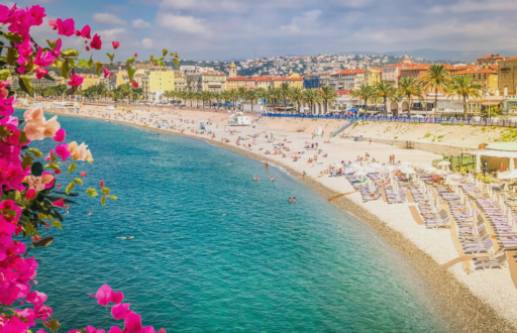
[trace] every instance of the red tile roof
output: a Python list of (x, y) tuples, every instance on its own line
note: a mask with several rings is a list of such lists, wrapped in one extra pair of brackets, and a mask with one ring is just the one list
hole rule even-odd
[(227, 79), (227, 81), (234, 82), (242, 81), (255, 82), (259, 82), (280, 81), (288, 82), (291, 81), (303, 81), (303, 77), (299, 77), (279, 76), (235, 76), (237, 77), (232, 77)]
[(367, 71), (360, 69), (344, 69), (346, 70), (341, 70), (331, 75), (334, 75), (332, 76), (341, 75), (354, 75), (363, 74)]

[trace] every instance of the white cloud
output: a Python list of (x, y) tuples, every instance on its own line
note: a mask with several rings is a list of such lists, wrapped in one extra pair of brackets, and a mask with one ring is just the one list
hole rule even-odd
[(251, 2), (248, 0), (221, 0), (217, 1), (211, 0), (161, 0), (161, 6), (171, 8), (185, 10), (217, 11), (238, 11), (244, 9)]
[(345, 7), (358, 8), (364, 7), (370, 4), (371, 0), (337, 0), (336, 3)]
[(117, 25), (122, 25), (126, 23), (125, 20), (124, 20), (113, 14), (107, 13), (94, 13), (93, 18), (94, 22), (102, 24)]
[(461, 0), (454, 4), (450, 4), (446, 6), (442, 5), (431, 7), (430, 11), (433, 13), (437, 13), (439, 14), (448, 12), (455, 13), (472, 13), (479, 12), (483, 13), (490, 12), (498, 12), (517, 11), (517, 2), (514, 0), (492, 0), (488, 1), (482, 0)]
[(153, 43), (154, 44), (152, 39), (150, 38), (143, 38), (141, 42), (143, 47), (147, 49), (151, 49), (153, 47)]
[(101, 37), (102, 37), (104, 41), (110, 41), (118, 39), (127, 32), (126, 31), (126, 30), (122, 28), (112, 28), (114, 29), (110, 29), (100, 30), (99, 33)]
[(299, 34), (305, 32), (309, 32), (313, 31), (316, 27), (318, 21), (322, 14), (321, 10), (312, 10), (304, 13), (301, 16), (295, 17), (291, 20), (290, 24), (281, 26), (280, 29), (285, 32), (291, 34)]
[(192, 16), (186, 16), (171, 14), (160, 14), (158, 17), (158, 22), (160, 26), (181, 32), (200, 35), (204, 35), (209, 33), (208, 29), (207, 29), (203, 20)]
[(150, 27), (150, 23), (142, 19), (136, 19), (132, 21), (132, 26), (135, 28), (142, 29)]

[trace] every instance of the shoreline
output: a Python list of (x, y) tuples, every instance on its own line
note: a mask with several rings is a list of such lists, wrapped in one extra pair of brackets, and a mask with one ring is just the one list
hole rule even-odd
[[(410, 264), (425, 281), (426, 286), (432, 291), (434, 301), (444, 322), (448, 324), (447, 328), (452, 331), (479, 332), (513, 332), (516, 328), (515, 324), (499, 315), (495, 309), (477, 296), (453, 274), (447, 270), (434, 258), (416, 245), (413, 241), (394, 229), (373, 212), (355, 202), (346, 196), (341, 196), (337, 199), (329, 201), (347, 214), (366, 224), (399, 254), (408, 260)], [(270, 164), (293, 176), (296, 180), (301, 182), (327, 199), (341, 194), (309, 175), (303, 176), (301, 172), (286, 164), (261, 154), (247, 150), (232, 144), (215, 140), (202, 136), (171, 129), (162, 129), (117, 119), (106, 119), (89, 115), (57, 111), (51, 111), (58, 115), (106, 121), (162, 133), (182, 136), (197, 140), (201, 140), (207, 143), (262, 162), (266, 161)]]

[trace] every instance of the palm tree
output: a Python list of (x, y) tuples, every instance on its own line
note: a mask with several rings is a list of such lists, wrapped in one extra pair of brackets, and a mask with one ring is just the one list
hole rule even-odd
[(374, 86), (375, 94), (378, 97), (383, 99), (384, 109), (384, 114), (387, 115), (388, 111), (387, 105), (388, 103), (388, 99), (392, 97), (395, 93), (396, 90), (390, 82), (386, 81), (380, 81)]
[(328, 105), (332, 103), (336, 100), (337, 94), (334, 88), (333, 88), (329, 86), (324, 86), (319, 89), (319, 93), (324, 105), (324, 113), (327, 114), (328, 112)]
[(448, 87), (448, 92), (452, 95), (461, 96), (463, 100), (463, 116), (466, 120), (467, 114), (467, 102), (470, 97), (479, 97), (481, 94), (481, 85), (473, 81), (472, 78), (465, 76), (457, 76), (453, 78)]
[(247, 90), (244, 96), (244, 100), (248, 101), (250, 103), (251, 107), (251, 112), (253, 112), (253, 107), (257, 101), (257, 93), (255, 90), (251, 89), (249, 90)]
[(428, 70), (423, 79), (424, 87), (426, 89), (434, 89), (434, 107), (435, 113), (437, 110), (438, 94), (438, 90), (446, 88), (450, 81), (450, 77), (448, 72), (446, 68), (445, 68), (443, 64), (433, 64)]
[(375, 97), (376, 93), (374, 87), (367, 84), (362, 84), (360, 87), (352, 91), (352, 96), (358, 98), (362, 99), (364, 102), (365, 109), (367, 110), (368, 104), (368, 100)]
[(306, 102), (309, 106), (310, 113), (314, 113), (315, 105), (319, 103), (321, 99), (321, 97), (317, 90), (313, 89), (308, 89), (304, 91), (304, 96), (305, 104)]
[(421, 83), (414, 78), (410, 77), (402, 77), (399, 82), (399, 86), (398, 89), (401, 95), (407, 99), (409, 105), (407, 113), (408, 113), (408, 118), (411, 114), (412, 98), (415, 96), (421, 98), (422, 94)]
[(278, 90), (278, 94), (283, 103), (284, 109), (284, 110), (286, 109), (288, 104), (289, 94), (290, 88), (288, 83), (286, 82), (283, 82)]
[(294, 87), (290, 89), (289, 96), (290, 100), (297, 104), (297, 111), (300, 112), (303, 104), (304, 102), (304, 92), (301, 88), (297, 87)]

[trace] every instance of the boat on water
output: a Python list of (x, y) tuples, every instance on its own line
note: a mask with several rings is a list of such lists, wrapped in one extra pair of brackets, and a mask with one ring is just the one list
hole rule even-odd
[(249, 126), (251, 125), (251, 121), (250, 117), (246, 116), (241, 112), (239, 112), (232, 115), (229, 120), (228, 123), (229, 126)]

